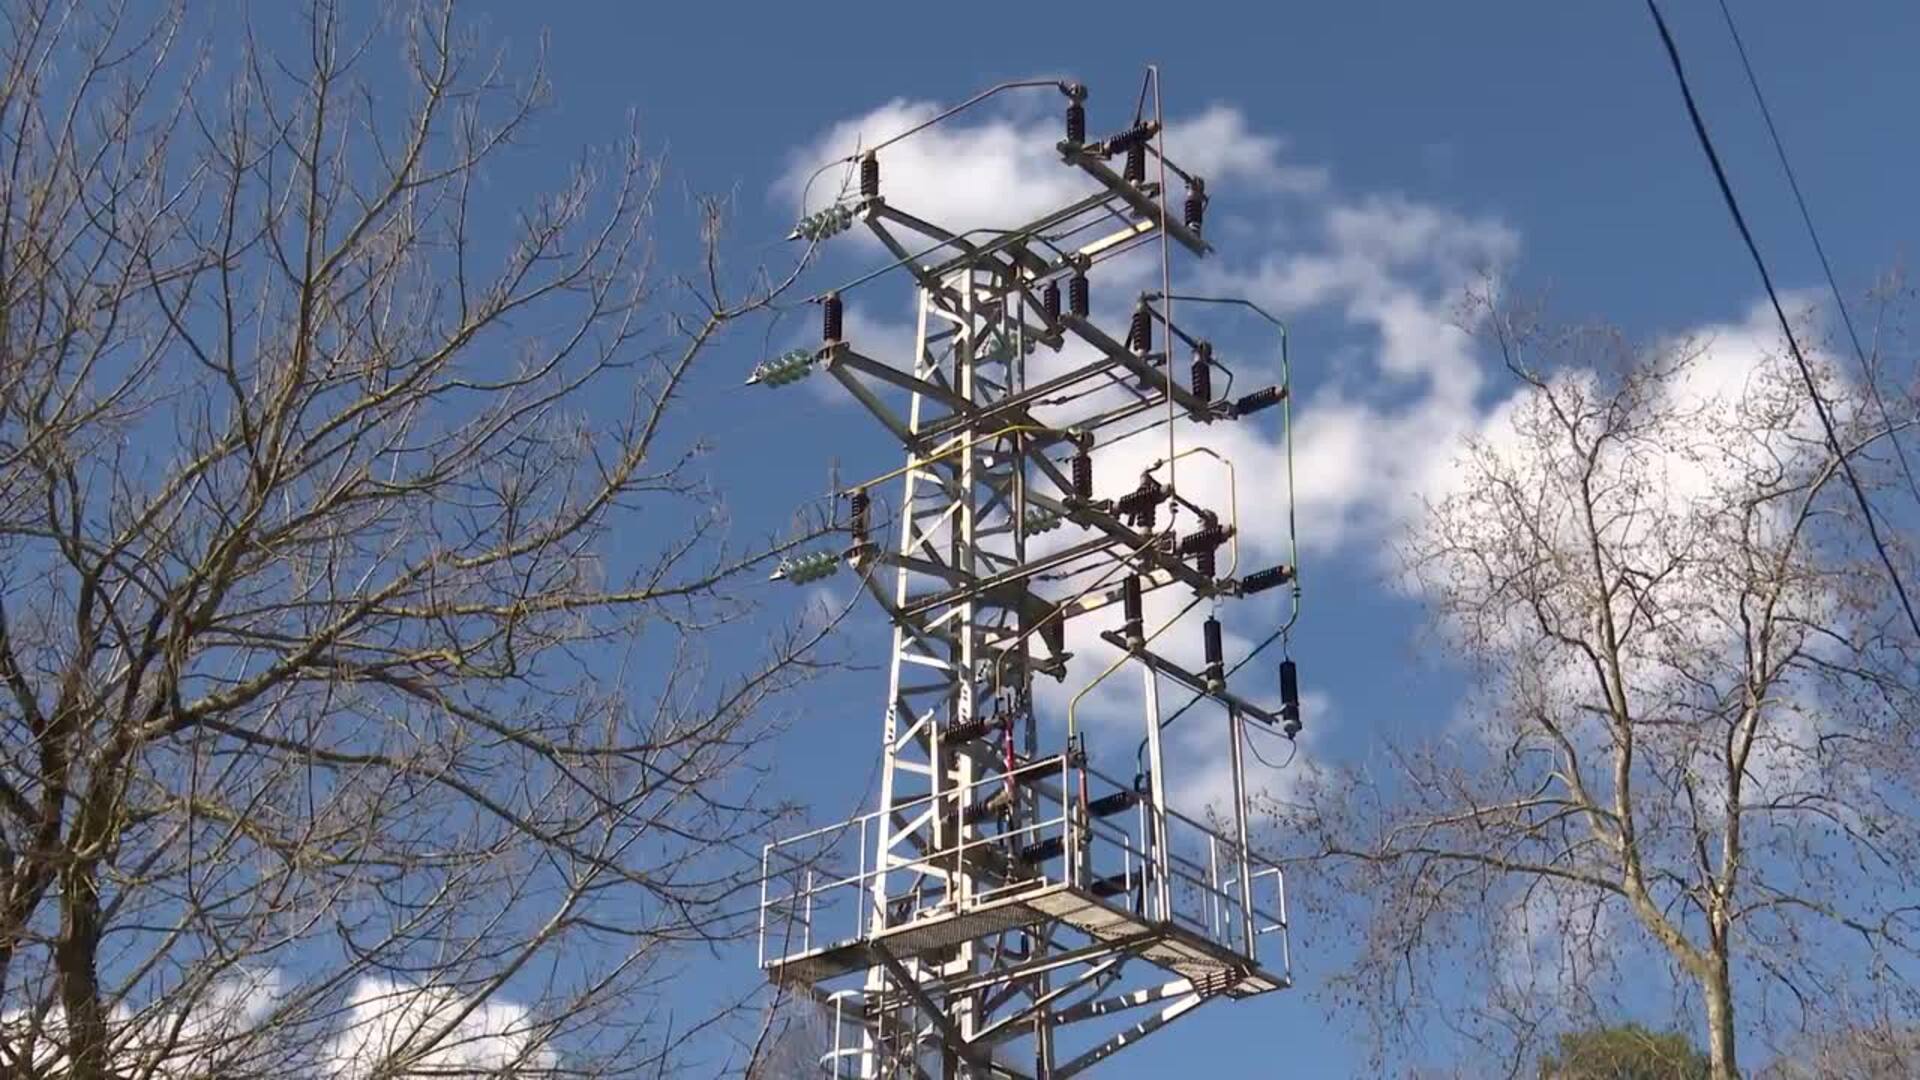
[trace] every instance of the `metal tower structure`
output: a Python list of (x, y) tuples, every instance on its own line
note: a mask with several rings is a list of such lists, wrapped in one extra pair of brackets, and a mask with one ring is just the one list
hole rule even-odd
[[(794, 235), (814, 242), (863, 224), (894, 257), (887, 266), (821, 297), (823, 344), (762, 363), (748, 382), (779, 386), (821, 369), (843, 386), (902, 446), (904, 466), (845, 490), (848, 547), (787, 561), (774, 576), (806, 582), (850, 566), (893, 624), (878, 809), (852, 820), (767, 845), (761, 912), (761, 962), (771, 978), (826, 1005), (835, 1025), (822, 1070), (843, 1078), (1074, 1077), (1208, 1000), (1265, 994), (1289, 985), (1284, 883), (1279, 866), (1249, 849), (1243, 747), (1249, 722), (1292, 738), (1300, 724), (1292, 661), (1282, 662), (1274, 709), (1230, 688), (1217, 617), (1204, 620), (1204, 668), (1183, 667), (1155, 648), (1176, 618), (1149, 625), (1144, 598), (1162, 588), (1184, 595), (1183, 613), (1280, 586), (1299, 590), (1291, 563), (1248, 572), (1238, 565), (1237, 506), (1207, 506), (1181, 489), (1178, 477), (1233, 465), (1208, 449), (1179, 447), (1177, 432), (1189, 425), (1241, 422), (1288, 401), (1286, 381), (1231, 398), (1215, 393), (1230, 366), (1173, 311), (1227, 312), (1171, 290), (1172, 256), (1205, 257), (1206, 183), (1165, 156), (1162, 119), (1140, 115), (1116, 136), (1088, 140), (1084, 87), (1053, 82), (1004, 84), (847, 160), (858, 187), (802, 221)], [(1086, 194), (1025, 223), (954, 233), (887, 200), (880, 182), (887, 148), (1002, 91), (1056, 86), (1066, 99), (1060, 165), (1084, 177)], [(1223, 827), (1190, 819), (1167, 806), (1160, 693), (1171, 684), (1217, 707), (1233, 788)], [(842, 294), (898, 272), (911, 276), (919, 298), (913, 356), (871, 357), (845, 331)], [(1116, 777), (1096, 767), (1077, 715), (1090, 690), (1128, 664), (1140, 671), (1141, 744)], [(1090, 311), (1095, 268), (1133, 252), (1157, 256), (1161, 289), (1137, 296), (1119, 336), (1099, 327)], [(1159, 460), (1096, 498), (1095, 467), (1114, 460), (1102, 451), (1134, 437), (1167, 443)], [(1069, 683), (1070, 648), (1119, 605), (1121, 619), (1100, 634), (1121, 658), (1083, 687)], [(898, 502), (876, 526), (876, 499), (898, 482)], [(1169, 211), (1169, 176), (1187, 188), (1177, 213)], [(1038, 716), (1065, 701), (1064, 733)], [(1176, 372), (1175, 350), (1191, 352), (1189, 371)], [(1263, 481), (1260, 498), (1292, 494)]]

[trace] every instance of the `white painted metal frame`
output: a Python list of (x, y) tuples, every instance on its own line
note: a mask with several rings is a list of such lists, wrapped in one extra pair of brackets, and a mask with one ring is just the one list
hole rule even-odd
[[(868, 195), (857, 215), (917, 281), (919, 300), (911, 371), (860, 353), (853, 342), (827, 342), (820, 362), (904, 447), (896, 545), (854, 555), (895, 570), (891, 590), (876, 572), (866, 586), (893, 621), (879, 809), (844, 823), (769, 844), (764, 854), (760, 960), (776, 980), (809, 988), (833, 1015), (834, 1044), (820, 1059), (829, 1076), (873, 1080), (912, 1076), (1064, 1078), (1084, 1071), (1218, 995), (1246, 996), (1289, 985), (1284, 878), (1278, 865), (1249, 851), (1241, 740), (1246, 714), (1270, 720), (1255, 704), (1218, 692), (1228, 717), (1235, 828), (1226, 836), (1167, 809), (1158, 694), (1162, 677), (1193, 687), (1198, 677), (1139, 649), (1149, 784), (1139, 793), (1088, 768), (1078, 746), (1041, 758), (1032, 691), (1035, 671), (1063, 671), (1057, 647), (1035, 650), (1040, 622), (1071, 619), (1117, 601), (1117, 580), (1046, 600), (1032, 587), (1042, 572), (1083, 580), (1103, 567), (1136, 575), (1147, 590), (1181, 583), (1205, 596), (1232, 592), (1118, 517), (1112, 507), (1075, 498), (1055, 450), (1127, 420), (1157, 414), (1208, 423), (1231, 415), (1171, 378), (1168, 353), (1136, 352), (1083, 317), (1042, 312), (1035, 291), (1165, 234), (1196, 255), (1209, 250), (1197, 233), (1167, 216), (1159, 187), (1120, 177), (1089, 147), (1062, 142), (1062, 160), (1093, 180), (1097, 191), (986, 242), (956, 235)], [(1131, 399), (1102, 404), (1066, 428), (1034, 420), (1035, 403), (1102, 381), (1130, 388)], [(1029, 388), (1025, 361), (1035, 347), (1058, 348), (1070, 337), (1094, 349), (1099, 359)], [(1083, 529), (1090, 539), (1030, 560), (1027, 513), (1034, 507)], [(1108, 1031), (1070, 1052), (1055, 1031), (1079, 1023)], [(901, 235), (930, 238), (945, 260), (925, 265)], [(1152, 1016), (1114, 1030), (1130, 1011), (1165, 1002)], [(1124, 803), (1126, 823), (1102, 815)]]

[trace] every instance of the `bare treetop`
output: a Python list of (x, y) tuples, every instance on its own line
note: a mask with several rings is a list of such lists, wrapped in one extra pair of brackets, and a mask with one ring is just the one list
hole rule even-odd
[(331, 2), (311, 6), (303, 48), (272, 52), (252, 40), (228, 79), (207, 74), (178, 14), (147, 22), (118, 4), (8, 2), (0, 67), (0, 875), (0, 1070), (12, 1075), (258, 1075), (282, 1068), (387, 1077), (419, 1069), (652, 1071), (699, 1022), (666, 1031), (646, 1009), (681, 946), (734, 936), (755, 867), (744, 854), (781, 810), (758, 794), (749, 754), (772, 698), (804, 675), (824, 625), (796, 626), (751, 662), (713, 668), (697, 636), (743, 611), (735, 582), (783, 543), (737, 551), (674, 416), (685, 383), (724, 326), (770, 302), (780, 284), (733, 295), (717, 255), (720, 204), (702, 204), (706, 262), (693, 283), (658, 284), (650, 274), (652, 205), (661, 176), (633, 139), (586, 154), (544, 196), (511, 200), (487, 188), (485, 169), (518, 142), (546, 93), (539, 66), (516, 73), (464, 44), (448, 3), (362, 26)]
[[(1398, 1009), (1436, 993), (1435, 975), (1471, 955), (1466, 978), (1489, 1007), (1450, 1010), (1449, 1024), (1510, 1047), (1622, 1007), (1623, 978), (1671, 969), (1681, 999), (1703, 1005), (1715, 1076), (1733, 1076), (1738, 1033), (1780, 1030), (1864, 1001), (1908, 1000), (1912, 989), (1897, 975), (1913, 950), (1910, 900), (1916, 870), (1913, 646), (1836, 479), (1838, 469), (1793, 372), (1764, 342), (1666, 341), (1639, 348), (1606, 330), (1551, 332), (1493, 310), (1484, 321), (1519, 387), (1502, 422), (1463, 456), (1453, 490), (1433, 504), (1407, 545), (1407, 568), (1446, 640), (1462, 647), (1482, 685), (1454, 738), (1382, 748), (1385, 773), (1324, 775), (1284, 818), (1310, 838), (1340, 897), (1364, 896), (1353, 982), (1388, 1028), (1427, 1012)], [(1824, 388), (1850, 422), (1842, 444), (1866, 477), (1886, 432), (1849, 407), (1856, 390), (1831, 377)]]

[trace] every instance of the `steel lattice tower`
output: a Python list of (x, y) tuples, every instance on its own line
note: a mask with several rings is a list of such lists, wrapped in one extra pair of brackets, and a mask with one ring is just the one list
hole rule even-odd
[[(1300, 728), (1290, 662), (1283, 667), (1282, 707), (1270, 711), (1227, 689), (1217, 621), (1206, 622), (1207, 668), (1189, 671), (1154, 651), (1142, 607), (1145, 593), (1172, 586), (1212, 603), (1296, 581), (1291, 564), (1237, 577), (1219, 572), (1218, 553), (1235, 547), (1233, 507), (1202, 507), (1177, 490), (1174, 448), (1119, 498), (1093, 498), (1094, 452), (1119, 430), (1234, 421), (1286, 401), (1285, 382), (1226, 402), (1212, 395), (1213, 349), (1168, 317), (1174, 298), (1167, 289), (1140, 297), (1122, 340), (1091, 321), (1089, 270), (1153, 243), (1204, 257), (1205, 184), (1165, 157), (1157, 118), (1090, 143), (1080, 86), (1049, 83), (996, 86), (935, 121), (1009, 88), (1056, 84), (1069, 100), (1061, 163), (1087, 177), (1089, 194), (1025, 224), (958, 235), (888, 203), (878, 184), (887, 141), (857, 157), (859, 193), (805, 219), (796, 233), (813, 241), (863, 223), (918, 287), (917, 333), (910, 364), (866, 356), (845, 336), (840, 290), (822, 296), (824, 344), (762, 364), (750, 381), (777, 385), (822, 368), (848, 390), (903, 446), (905, 466), (847, 491), (849, 548), (783, 563), (779, 576), (806, 581), (850, 565), (893, 623), (879, 808), (854, 820), (767, 846), (761, 963), (778, 983), (804, 989), (833, 1010), (835, 1043), (820, 1063), (833, 1077), (1071, 1077), (1215, 996), (1243, 997), (1288, 986), (1284, 889), (1278, 867), (1248, 850), (1242, 744), (1248, 719), (1292, 735)], [(1126, 783), (1095, 769), (1068, 707), (1066, 744), (1043, 753), (1034, 677), (1065, 680), (1072, 622), (1114, 604), (1124, 605), (1122, 629), (1101, 634), (1141, 670), (1144, 770)], [(1234, 780), (1231, 831), (1225, 836), (1166, 807), (1158, 692), (1169, 681), (1221, 706)], [(1028, 363), (1075, 342), (1092, 352), (1089, 361), (1035, 380)], [(875, 537), (873, 492), (898, 479), (892, 546)], [(1182, 214), (1167, 211), (1167, 174), (1188, 183)], [(1192, 377), (1174, 375), (1174, 344), (1193, 347)], [(1184, 535), (1167, 526), (1185, 512), (1196, 522)]]

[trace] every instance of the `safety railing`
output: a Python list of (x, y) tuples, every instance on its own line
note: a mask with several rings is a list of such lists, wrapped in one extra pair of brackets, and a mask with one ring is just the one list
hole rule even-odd
[[(864, 938), (881, 929), (964, 912), (975, 905), (1044, 885), (1067, 883), (1148, 924), (1172, 924), (1284, 977), (1290, 967), (1284, 874), (1276, 862), (1241, 848), (1230, 836), (1178, 812), (1155, 806), (1151, 796), (1061, 755), (1036, 761), (952, 791), (899, 805), (889, 821), (878, 811), (767, 844), (763, 853), (759, 959), (763, 967)], [(924, 835), (935, 813), (945, 814), (944, 843), (902, 853), (899, 844), (882, 864), (879, 847), (883, 828), (896, 837), (904, 824)], [(968, 810), (997, 803), (990, 819)]]

